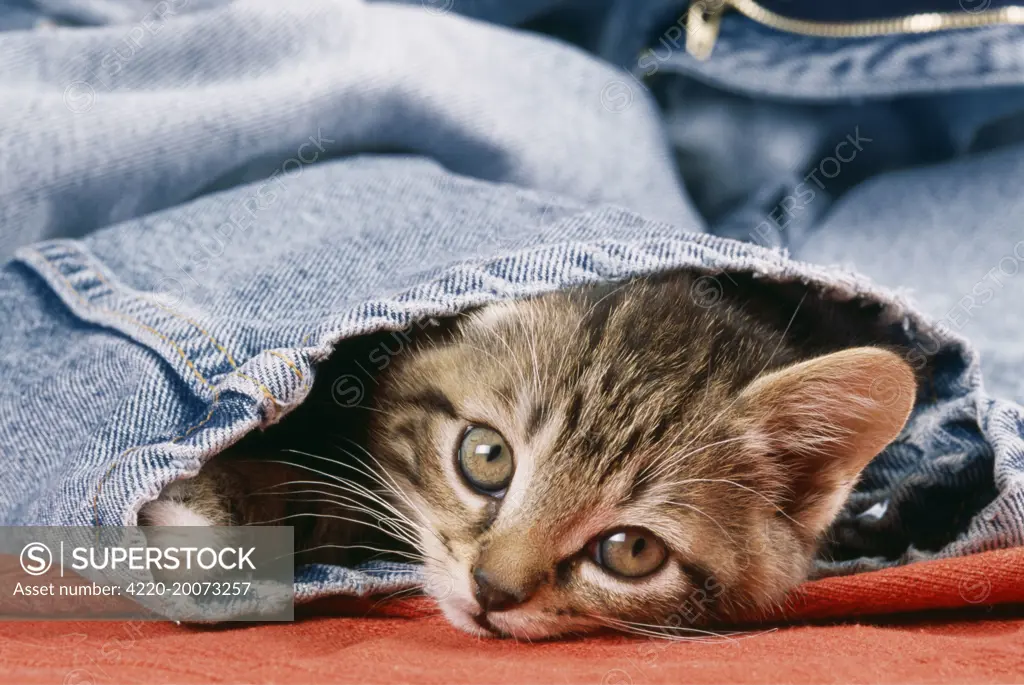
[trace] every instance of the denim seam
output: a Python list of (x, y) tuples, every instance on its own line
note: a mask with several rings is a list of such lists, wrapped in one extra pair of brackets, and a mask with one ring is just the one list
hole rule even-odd
[[(102, 306), (88, 300), (70, 280), (53, 265), (53, 258), (37, 250), (30, 252), (39, 259), (31, 259), (30, 263), (41, 267), (54, 276), (83, 308), (101, 312), (117, 317), (152, 334), (174, 350), (184, 361), (189, 370), (211, 393), (211, 401), (208, 410), (201, 420), (169, 440), (173, 444), (178, 444), (200, 430), (214, 418), (222, 396), (219, 385), (234, 375), (249, 382), (270, 402), (276, 412), (280, 412), (282, 402), (263, 382), (240, 370), (234, 357), (207, 331), (193, 320), (173, 310), (117, 286), (104, 276), (99, 269), (99, 260), (93, 257), (72, 241), (51, 241), (49, 245), (57, 245), (71, 251), (60, 255), (85, 269), (114, 294), (157, 306), (176, 319), (185, 321), (199, 332), (222, 353), (233, 369), (232, 373), (212, 382), (200, 370), (197, 364), (178, 343), (165, 334), (128, 313)], [(100, 525), (99, 501), (104, 485), (116, 468), (130, 455), (146, 447), (152, 447), (165, 441), (129, 447), (115, 458), (100, 478), (92, 499), (93, 525)], [(278, 353), (273, 355), (282, 360), (300, 380), (304, 374), (289, 360)], [(21, 255), (27, 258), (30, 251), (26, 249)]]
[[(749, 253), (759, 251), (745, 245), (747, 254), (734, 254), (736, 247), (727, 241), (709, 236), (700, 236), (701, 240), (696, 244), (683, 245), (689, 251), (695, 247), (704, 254), (700, 263), (691, 263), (690, 268), (696, 268), (705, 273), (711, 273), (722, 270), (713, 263), (723, 260), (733, 262), (732, 269), (751, 269), (764, 272), (769, 278), (782, 279), (793, 278), (795, 274), (790, 271), (795, 267), (803, 267), (804, 273), (802, 280), (807, 281), (808, 271), (819, 271), (811, 265), (795, 262), (787, 267), (774, 262), (783, 255), (774, 252), (760, 255), (769, 258), (756, 265), (758, 255)], [(905, 302), (900, 301), (893, 293), (874, 288), (850, 288), (851, 283), (844, 283), (842, 278), (837, 279), (833, 273), (822, 278), (822, 274), (815, 274), (819, 278), (814, 278), (820, 285), (830, 289), (838, 288), (846, 291), (845, 296), (869, 296), (879, 299), (888, 306), (894, 306), (904, 314), (910, 309)], [(75, 287), (58, 271), (51, 268), (85, 306), (106, 311), (136, 324), (153, 333), (170, 344), (186, 362), (195, 375), (213, 392), (215, 385), (207, 381), (181, 347), (155, 329), (124, 313), (90, 304), (84, 300)], [(188, 323), (199, 330), (224, 353), (236, 373), (228, 375), (239, 375), (255, 385), (261, 392), (278, 407), (281, 403), (263, 383), (246, 374), (239, 372), (234, 359), (214, 340), (212, 336), (193, 321), (165, 307), (160, 307), (171, 315)], [(455, 265), (424, 284), (407, 290), (388, 299), (398, 308), (407, 309), (411, 303), (401, 301), (402, 296), (436, 283), (443, 283), (451, 268), (475, 268), (493, 277), (488, 268), (494, 260), (486, 260), (474, 265)], [(615, 260), (614, 256), (609, 254), (609, 247), (616, 247), (603, 241), (594, 241), (581, 247), (605, 254)], [(72, 241), (54, 241), (49, 244), (58, 244), (63, 247), (74, 250), (80, 258), (88, 258), (81, 247)], [(538, 246), (521, 254), (535, 254), (565, 245), (560, 243)], [(600, 278), (615, 278), (614, 274), (602, 273), (600, 268), (591, 268), (592, 273)], [(322, 329), (322, 324), (327, 323), (328, 330), (337, 327), (339, 321), (335, 320), (330, 322), (319, 322)], [(124, 288), (116, 288), (101, 277), (108, 287), (115, 292), (124, 293)], [(631, 243), (631, 248), (643, 251), (646, 246)], [(44, 255), (36, 252), (48, 265), (50, 260)], [(585, 216), (592, 214), (591, 210), (579, 213)], [(329, 338), (337, 338), (337, 333), (329, 334)], [(304, 335), (304, 340), (311, 336), (311, 332)], [(776, 268), (764, 268), (769, 265)], [(97, 269), (93, 265), (92, 272)], [(620, 270), (613, 267), (612, 271)]]
[[(172, 310), (152, 302), (133, 289), (113, 282), (102, 273), (102, 263), (77, 241), (65, 240), (54, 240), (20, 250), (15, 255), (31, 266), (45, 266), (47, 271), (57, 277), (58, 283), (51, 285), (58, 297), (66, 301), (60, 291), (65, 290), (71, 293), (84, 309), (105, 313), (128, 323), (132, 329), (144, 331), (156, 337), (164, 346), (168, 347), (182, 359), (189, 370), (209, 389), (212, 385), (206, 377), (216, 377), (216, 369), (200, 369), (197, 363), (178, 342), (158, 329), (155, 322), (148, 323), (125, 311), (120, 303), (112, 307), (99, 304), (91, 297), (83, 296), (81, 288), (70, 281), (55, 264), (59, 262), (72, 265), (86, 272), (107, 287), (112, 296), (123, 299), (127, 303), (139, 304), (160, 309), (173, 318), (195, 325)], [(194, 337), (188, 341), (201, 351), (209, 344)], [(47, 254), (44, 249), (61, 248), (62, 254)], [(118, 329), (109, 323), (99, 322), (101, 326)], [(140, 343), (149, 348), (155, 347), (145, 341)], [(129, 334), (124, 329), (121, 334)]]
[[(281, 402), (266, 385), (253, 377), (239, 371), (239, 365), (234, 357), (223, 344), (195, 320), (160, 303), (151, 301), (147, 293), (114, 284), (103, 275), (101, 268), (102, 263), (74, 241), (50, 241), (49, 245), (59, 245), (74, 252), (74, 256), (78, 262), (114, 293), (133, 301), (157, 307), (172, 317), (188, 324), (194, 328), (212, 344), (224, 357), (235, 372), (223, 378), (237, 375), (250, 381), (275, 407), (279, 407)], [(85, 307), (107, 312), (124, 319), (159, 337), (170, 345), (185, 361), (188, 366), (206, 386), (212, 390), (217, 381), (210, 383), (198, 371), (195, 363), (183, 350), (179, 345), (155, 328), (126, 313), (93, 304), (83, 298), (76, 287), (57, 271), (50, 269), (59, 275), (60, 279)], [(35, 251), (48, 265), (51, 261), (45, 254)], [(211, 374), (212, 379), (217, 374)]]
[[(616, 280), (665, 269), (688, 268), (712, 276), (735, 271), (752, 271), (774, 281), (799, 280), (839, 300), (867, 297), (884, 305), (893, 321), (903, 319), (905, 333), (910, 340), (921, 335), (935, 335), (944, 347), (959, 347), (969, 366), (976, 362), (971, 350), (962, 348), (962, 339), (950, 330), (939, 327), (896, 293), (858, 280), (850, 274), (832, 271), (822, 266), (786, 261), (783, 254), (733, 244), (728, 241), (702, 236), (684, 242), (677, 239), (571, 241), (570, 249), (588, 254), (587, 262), (578, 264), (578, 272), (566, 273), (561, 285), (548, 282), (534, 273), (520, 273), (516, 279), (494, 268), (510, 259), (520, 262), (529, 262), (551, 251), (567, 248), (565, 242), (523, 250), (500, 260), (485, 259), (449, 268), (423, 282), (377, 301), (391, 310), (391, 315), (363, 318), (359, 327), (362, 332), (401, 324), (393, 314), (403, 311), (411, 321), (430, 315), (429, 310), (444, 311), (458, 309), (502, 297), (504, 283), (524, 298), (536, 290), (569, 286), (571, 282)], [(301, 338), (308, 341), (317, 331), (320, 338), (314, 350), (289, 348), (301, 358), (319, 357), (329, 351), (332, 342), (358, 334), (352, 327), (352, 317), (359, 312), (350, 310), (331, 317), (329, 313)], [(453, 299), (432, 292), (455, 272), (473, 271), (487, 283)], [(339, 586), (351, 582), (363, 588), (379, 582), (335, 579), (316, 590), (319, 594), (346, 591)], [(189, 463), (193, 466), (214, 450), (207, 448), (189, 449), (193, 454), (177, 459), (178, 464)], [(247, 410), (244, 416), (232, 418), (229, 430), (247, 431), (254, 413)], [(974, 373), (969, 372), (966, 384), (955, 392), (957, 396), (970, 395), (979, 390)], [(204, 422), (188, 430), (190, 434), (201, 429), (204, 435), (213, 430)], [(133, 448), (120, 456), (120, 460), (140, 448)], [(211, 414), (220, 406), (216, 400), (210, 408)], [(280, 358), (283, 348), (275, 354), (261, 353)], [(963, 550), (948, 549), (945, 553), (956, 553)]]
[(275, 350), (269, 350), (267, 353), (284, 361), (287, 366), (295, 373), (299, 381), (304, 381), (304, 376), (299, 368), (294, 363), (294, 362)]
[[(202, 420), (169, 441), (173, 443), (178, 443), (187, 438), (205, 425), (211, 420), (220, 401), (221, 393), (217, 385), (210, 383), (180, 346), (164, 334), (127, 313), (116, 311), (88, 302), (79, 291), (60, 271), (53, 267), (46, 255), (36, 252), (42, 258), (41, 262), (49, 272), (61, 281), (70, 293), (74, 295), (85, 308), (102, 311), (123, 319), (157, 336), (173, 348), (184, 360), (189, 369), (212, 392), (212, 399), (209, 410)], [(99, 501), (104, 484), (116, 467), (123, 462), (125, 457), (149, 445), (136, 445), (125, 450), (113, 460), (100, 479), (92, 499), (94, 525), (100, 526), (99, 513)], [(236, 369), (231, 375), (238, 375), (256, 385), (277, 408), (279, 404), (277, 399), (264, 384), (238, 370), (234, 360), (228, 355), (230, 364)], [(123, 289), (115, 288), (96, 268), (89, 269), (100, 281), (114, 292), (123, 293)], [(183, 318), (171, 309), (167, 312), (179, 319)], [(206, 334), (212, 342), (212, 336)]]
[[(231, 366), (237, 370), (238, 366), (232, 354), (215, 338), (194, 320), (159, 303), (151, 303), (167, 312), (171, 315), (190, 324), (209, 340), (225, 357)], [(145, 293), (139, 293), (134, 296), (148, 303), (150, 303)]]
[(251, 382), (262, 392), (263, 396), (267, 399), (274, 405), (275, 409), (280, 409), (280, 402), (264, 384), (251, 376), (240, 371), (236, 371), (232, 375), (238, 376)]
[[(207, 423), (213, 417), (215, 409), (220, 399), (220, 392), (198, 370), (179, 345), (149, 326), (122, 312), (118, 312), (90, 304), (85, 299), (65, 276), (51, 266), (48, 259), (45, 263), (52, 274), (59, 278), (83, 305), (88, 308), (98, 309), (125, 319), (147, 330), (168, 342), (185, 360), (189, 367), (201, 382), (209, 388), (213, 394), (213, 399), (209, 410), (204, 419), (170, 441), (177, 442), (184, 439)], [(94, 518), (94, 525), (100, 526), (98, 505), (104, 483), (116, 467), (130, 454), (144, 447), (139, 445), (127, 449), (123, 452), (110, 464), (99, 481), (92, 499)]]
[[(239, 367), (233, 356), (215, 337), (192, 319), (161, 304), (150, 302), (144, 293), (132, 293), (130, 297), (156, 306), (165, 311), (173, 317), (189, 323), (210, 341), (216, 349), (220, 351), (234, 370), (234, 373), (228, 375), (237, 375), (252, 382), (276, 408), (280, 406), (280, 402), (269, 389), (263, 383), (252, 377), (239, 371)], [(95, 270), (96, 276), (113, 291), (125, 294), (125, 290), (116, 288), (105, 279), (99, 270)], [(136, 320), (137, 323), (145, 328), (153, 329)], [(73, 286), (65, 280), (68, 285)]]

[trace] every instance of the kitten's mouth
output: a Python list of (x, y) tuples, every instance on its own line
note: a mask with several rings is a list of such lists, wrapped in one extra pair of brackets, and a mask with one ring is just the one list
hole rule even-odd
[(473, 616), (472, 619), (477, 626), (493, 635), (500, 633), (490, 622), (485, 611)]

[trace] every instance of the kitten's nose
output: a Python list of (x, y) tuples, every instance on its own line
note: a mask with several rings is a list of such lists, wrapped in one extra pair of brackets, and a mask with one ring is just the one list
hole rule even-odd
[(484, 612), (494, 611), (499, 612), (512, 608), (527, 601), (533, 593), (533, 588), (516, 590), (503, 587), (496, 581), (494, 577), (482, 568), (478, 566), (473, 572), (476, 588), (475, 597)]

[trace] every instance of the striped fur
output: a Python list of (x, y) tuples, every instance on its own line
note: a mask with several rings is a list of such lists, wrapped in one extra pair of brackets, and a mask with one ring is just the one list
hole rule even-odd
[[(679, 274), (551, 294), (524, 301), (493, 304), (415, 333), (388, 333), (383, 340), (355, 341), (321, 372), (326, 380), (284, 431), (251, 438), (206, 468), (183, 499), (181, 485), (161, 500), (202, 500), (194, 506), (212, 520), (224, 519), (210, 509), (228, 508), (233, 523), (256, 522), (292, 512), (317, 519), (305, 529), (306, 546), (360, 542), (398, 539), (404, 554), (426, 565), (427, 587), (452, 623), (472, 633), (545, 637), (603, 626), (662, 634), (702, 634), (700, 626), (774, 603), (805, 577), (819, 541), (867, 462), (900, 432), (913, 404), (917, 380), (896, 349), (886, 347), (886, 328), (877, 311), (829, 301), (796, 285), (765, 289), (752, 277)], [(306, 459), (291, 454), (288, 477), (271, 472), (251, 482), (279, 479), (285, 492), (295, 493), (295, 469), (319, 472), (337, 463), (326, 486), (339, 489), (319, 504), (257, 504), (260, 498), (209, 494), (243, 489), (234, 458), (273, 454), (272, 445), (302, 446)], [(516, 473), (502, 498), (488, 497), (472, 489), (458, 472), (457, 451), (462, 436), (471, 424), (498, 430), (513, 453)], [(623, 579), (601, 569), (592, 558), (593, 543), (601, 534), (623, 527), (643, 528), (660, 538), (669, 551), (667, 563), (645, 578)], [(377, 369), (364, 404), (345, 414), (321, 390), (353, 363), (363, 370), (367, 358)], [(526, 599), (510, 609), (483, 611), (475, 596), (474, 569)], [(337, 428), (358, 459), (347, 466), (324, 456), (338, 443)], [(335, 563), (351, 563), (355, 556), (335, 551)], [(370, 521), (359, 526), (320, 514)]]

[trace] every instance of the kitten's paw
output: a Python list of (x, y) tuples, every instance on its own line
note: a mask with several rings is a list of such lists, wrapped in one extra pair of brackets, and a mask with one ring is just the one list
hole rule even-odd
[(230, 502), (220, 491), (215, 481), (207, 471), (202, 471), (196, 477), (171, 483), (160, 494), (157, 500), (146, 503), (139, 511), (138, 522), (140, 526), (217, 526), (232, 525), (233, 521)]
[(139, 525), (144, 526), (209, 526), (220, 525), (207, 515), (190, 507), (190, 505), (180, 501), (159, 499), (143, 506), (139, 513)]
[[(230, 502), (217, 486), (216, 476), (204, 469), (196, 477), (171, 483), (164, 489), (156, 500), (147, 503), (139, 510), (138, 525), (148, 528), (145, 533), (149, 543), (163, 548), (175, 548), (206, 545), (220, 537), (219, 531), (228, 532), (222, 527), (233, 525)], [(155, 580), (164, 582), (213, 581), (221, 574), (216, 568), (204, 570), (197, 567), (188, 568), (181, 566), (174, 568), (162, 566), (151, 571)], [(182, 531), (182, 527), (202, 527), (210, 530), (201, 533)]]

